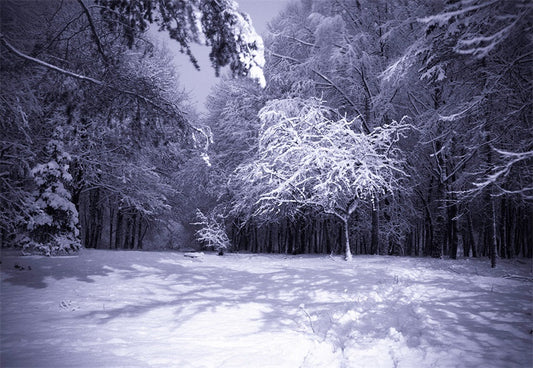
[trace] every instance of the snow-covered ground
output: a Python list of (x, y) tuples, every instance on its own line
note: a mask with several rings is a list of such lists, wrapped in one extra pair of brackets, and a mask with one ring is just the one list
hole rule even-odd
[(201, 259), (191, 259), (178, 252), (139, 252), (83, 250), (79, 256), (65, 258), (21, 257), (12, 252), (1, 251), (1, 367), (10, 367), (533, 367), (533, 289), (531, 260), (501, 260), (497, 269), (491, 270), (487, 260), (443, 260), (370, 256), (356, 257), (349, 264), (336, 257), (231, 254), (221, 257), (208, 253)]

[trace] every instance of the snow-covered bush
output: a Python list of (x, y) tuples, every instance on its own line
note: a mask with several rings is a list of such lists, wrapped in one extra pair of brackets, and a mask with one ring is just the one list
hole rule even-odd
[(199, 222), (192, 224), (202, 226), (195, 234), (198, 241), (208, 247), (214, 248), (218, 253), (219, 255), (223, 255), (224, 251), (230, 248), (230, 242), (223, 226), (217, 220), (213, 214), (206, 216), (197, 208), (196, 214)]
[(48, 162), (36, 165), (31, 172), (37, 187), (33, 194), (32, 202), (28, 204), (30, 214), (26, 226), (28, 236), (23, 243), (24, 251), (38, 252), (47, 255), (64, 254), (79, 250), (80, 246), (78, 223), (78, 213), (71, 199), (71, 194), (64, 185), (72, 181), (72, 177), (68, 171), (71, 158), (69, 154), (64, 152), (62, 143), (57, 140), (50, 140), (45, 149)]

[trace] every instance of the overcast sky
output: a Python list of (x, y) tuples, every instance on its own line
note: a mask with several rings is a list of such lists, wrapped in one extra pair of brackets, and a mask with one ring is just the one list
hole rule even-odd
[[(178, 44), (167, 37), (161, 37), (161, 38), (166, 47), (171, 53), (175, 55), (174, 61), (181, 83), (185, 89), (190, 92), (191, 99), (195, 104), (196, 108), (201, 112), (205, 111), (204, 103), (206, 98), (209, 93), (211, 88), (217, 81), (214, 71), (210, 64), (209, 57), (209, 48), (204, 46), (196, 45), (192, 45), (192, 50), (198, 61), (201, 69), (198, 71), (194, 68), (187, 57), (180, 53)], [(258, 33), (262, 35), (266, 31), (267, 23), (279, 13), (291, 0), (237, 0), (240, 10), (250, 15), (254, 27)]]

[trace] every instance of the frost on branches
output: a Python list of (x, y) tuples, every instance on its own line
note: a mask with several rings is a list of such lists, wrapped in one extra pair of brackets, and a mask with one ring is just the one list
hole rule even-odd
[(230, 245), (229, 239), (222, 225), (216, 220), (214, 215), (210, 213), (209, 217), (204, 215), (198, 208), (196, 214), (199, 222), (192, 224), (201, 226), (201, 228), (195, 233), (198, 241), (208, 247), (213, 248), (217, 251), (219, 255), (223, 255), (225, 250), (229, 249)]
[(403, 121), (374, 129), (370, 134), (362, 133), (359, 120), (350, 121), (325, 107), (321, 100), (295, 98), (270, 101), (258, 114), (262, 123), (259, 141), (258, 156), (256, 160), (237, 169), (237, 174), (242, 181), (256, 187), (261, 186), (261, 193), (256, 203), (255, 216), (273, 214), (290, 209), (297, 211), (307, 208), (314, 208), (337, 217), (344, 225), (346, 243), (345, 247), (346, 259), (351, 259), (351, 255), (348, 232), (348, 222), (351, 216), (358, 208), (361, 201), (369, 201), (373, 204), (380, 196), (396, 193), (402, 186), (402, 180), (407, 175), (402, 169), (404, 162), (396, 145), (408, 127)]
[(24, 250), (41, 253), (49, 256), (68, 253), (79, 250), (80, 246), (78, 223), (78, 213), (72, 201), (70, 192), (65, 188), (65, 184), (71, 182), (72, 178), (68, 171), (70, 159), (70, 155), (63, 151), (63, 146), (61, 142), (56, 140), (50, 140), (45, 149), (49, 161), (44, 164), (39, 164), (32, 169), (32, 175), (37, 186), (33, 194), (33, 202), (28, 204), (30, 216), (26, 225), (29, 237), (24, 242)]

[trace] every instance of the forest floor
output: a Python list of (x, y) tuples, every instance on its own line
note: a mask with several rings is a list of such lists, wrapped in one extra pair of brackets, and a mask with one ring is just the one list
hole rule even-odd
[(199, 259), (191, 259), (178, 252), (155, 252), (82, 250), (78, 256), (57, 258), (19, 255), (1, 250), (1, 367), (353, 367), (533, 367), (533, 277), (531, 260), (500, 260), (497, 269), (491, 269), (487, 259), (444, 260), (379, 256), (358, 256), (348, 263), (339, 257), (230, 254), (220, 257), (209, 253)]

